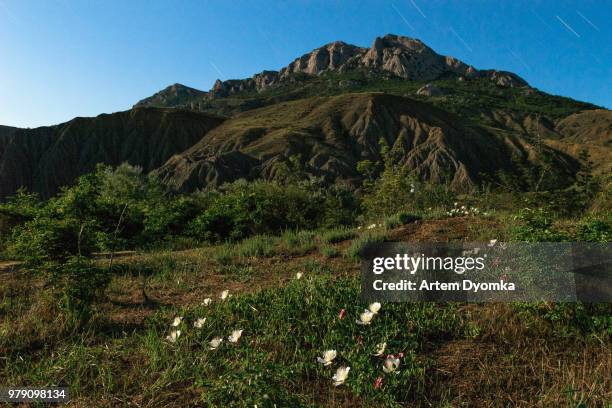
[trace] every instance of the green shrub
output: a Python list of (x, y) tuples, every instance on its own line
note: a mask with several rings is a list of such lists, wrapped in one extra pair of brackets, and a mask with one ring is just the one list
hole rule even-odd
[(296, 186), (283, 186), (274, 182), (259, 181), (251, 183), (240, 181), (224, 186), (223, 190), (213, 195), (208, 206), (203, 213), (190, 224), (190, 233), (201, 239), (214, 242), (228, 239), (237, 240), (256, 234), (269, 234), (288, 229), (298, 229), (307, 227), (315, 219), (319, 219), (321, 214), (321, 206), (316, 197), (312, 197), (307, 190)]
[[(428, 208), (438, 206), (449, 206), (455, 201), (455, 194), (451, 189), (448, 182), (450, 175), (443, 175), (441, 181), (434, 183), (421, 182), (408, 168), (402, 160), (405, 154), (402, 147), (396, 146), (389, 148), (385, 140), (380, 140), (382, 165), (366, 161), (358, 163), (358, 169), (366, 178), (364, 185), (365, 193), (362, 198), (362, 206), (367, 219), (382, 219), (402, 211), (420, 212)], [(383, 169), (377, 179), (373, 177), (381, 166)]]
[(67, 259), (65, 263), (50, 268), (50, 283), (58, 290), (61, 295), (61, 306), (73, 324), (77, 326), (85, 322), (91, 317), (92, 311), (92, 304), (103, 296), (106, 288), (110, 282), (111, 276), (109, 270), (97, 267), (91, 260), (82, 256), (74, 256)]
[(519, 211), (514, 218), (519, 224), (512, 230), (513, 238), (518, 241), (527, 242), (557, 242), (566, 241), (570, 238), (565, 234), (555, 229), (553, 223), (556, 218), (551, 212), (541, 208), (537, 209), (532, 209), (526, 208)]
[(70, 219), (59, 220), (46, 217), (40, 217), (15, 228), (12, 235), (8, 249), (9, 254), (25, 261), (29, 267), (39, 267), (48, 263), (63, 263), (69, 258), (77, 255), (88, 256), (95, 248), (95, 240), (92, 229), (89, 225), (79, 224), (76, 220)]
[(612, 241), (612, 225), (609, 221), (597, 220), (588, 220), (579, 225), (577, 232), (577, 237), (576, 237), (578, 241), (593, 242), (599, 242), (606, 243)]

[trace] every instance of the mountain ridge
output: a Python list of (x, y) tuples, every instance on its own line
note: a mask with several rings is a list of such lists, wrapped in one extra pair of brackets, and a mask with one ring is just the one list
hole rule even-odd
[(78, 117), (62, 124), (31, 129), (18, 129), (10, 134), (0, 135), (0, 198), (13, 194), (20, 188), (24, 187), (47, 198), (57, 193), (62, 186), (69, 185), (80, 175), (92, 171), (98, 162), (116, 166), (124, 162), (141, 167), (148, 173), (161, 165), (174, 154), (185, 150), (201, 139), (204, 134), (224, 120), (208, 114), (175, 109), (149, 108), (138, 108), (126, 111), (89, 117)]
[(419, 40), (392, 35), (377, 37), (370, 48), (335, 41), (296, 58), (280, 71), (265, 71), (243, 80), (217, 81), (208, 93), (176, 83), (137, 103), (131, 110), (89, 118), (77, 118), (59, 125), (30, 129), (0, 127), (0, 200), (24, 187), (46, 198), (101, 163), (115, 166), (125, 162), (142, 167), (145, 172), (155, 174), (172, 190), (187, 192), (241, 179), (279, 179), (299, 159), (303, 174), (320, 178), (328, 183), (347, 183), (358, 188), (362, 179), (355, 169), (360, 160), (380, 161), (380, 139), (400, 153), (399, 162), (424, 181), (449, 183), (454, 190), (469, 191), (484, 182), (499, 184), (502, 178), (518, 180), (527, 189), (526, 172), (546, 173), (549, 188), (561, 188), (570, 185), (580, 167), (581, 151), (588, 150), (598, 174), (610, 174), (612, 159), (612, 111), (582, 102), (541, 92), (513, 73), (495, 70), (479, 70), (452, 57), (439, 55)]
[(370, 48), (361, 47), (340, 41), (331, 42), (315, 49), (297, 58), (278, 71), (266, 70), (244, 79), (217, 80), (209, 91), (199, 91), (181, 84), (171, 85), (153, 96), (137, 102), (134, 106), (153, 106), (168, 107), (166, 100), (175, 100), (176, 91), (173, 87), (179, 87), (186, 94), (193, 90), (198, 91), (197, 97), (212, 99), (247, 91), (261, 91), (282, 83), (295, 80), (295, 74), (303, 74), (313, 76), (332, 71), (345, 72), (362, 68), (381, 71), (399, 78), (416, 81), (436, 79), (447, 74), (468, 78), (487, 78), (504, 87), (529, 87), (528, 83), (514, 73), (489, 69), (479, 70), (451, 56), (442, 56), (419, 40), (387, 33), (384, 37), (377, 37)]

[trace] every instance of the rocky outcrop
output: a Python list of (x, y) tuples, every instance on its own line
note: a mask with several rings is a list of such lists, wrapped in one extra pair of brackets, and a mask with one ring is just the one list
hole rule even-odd
[(0, 138), (0, 199), (13, 194), (22, 186), (46, 198), (53, 195), (63, 186), (72, 184), (78, 176), (92, 171), (98, 162), (116, 166), (124, 162), (142, 167), (145, 172), (149, 172), (165, 163), (172, 155), (186, 150), (202, 138), (208, 131), (222, 123), (222, 119), (206, 114), (174, 109), (146, 108), (136, 108), (128, 111), (101, 115), (91, 118), (76, 118), (60, 125), (30, 129), (20, 129)]
[(478, 72), (479, 77), (489, 78), (491, 80), (497, 85), (501, 87), (508, 87), (512, 88), (517, 87), (524, 87), (528, 86), (528, 83), (517, 75), (513, 73), (505, 71), (489, 70), (483, 70)]
[(337, 41), (313, 50), (313, 51), (298, 58), (281, 70), (281, 78), (289, 78), (291, 74), (302, 73), (313, 75), (318, 75), (329, 70), (333, 71), (342, 69), (343, 66), (354, 57), (361, 55), (366, 51), (366, 49), (345, 43), (341, 41)]
[(416, 94), (422, 96), (439, 96), (444, 94), (443, 90), (431, 84), (426, 84), (426, 85), (420, 88), (416, 91)]

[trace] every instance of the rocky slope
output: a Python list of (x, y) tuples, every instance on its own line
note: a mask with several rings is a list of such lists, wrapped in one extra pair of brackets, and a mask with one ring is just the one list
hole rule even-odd
[(44, 197), (49, 197), (58, 191), (61, 186), (71, 184), (77, 177), (94, 169), (97, 163), (104, 163), (116, 166), (124, 162), (143, 167), (144, 171), (148, 172), (160, 166), (171, 156), (188, 148), (201, 139), (208, 131), (221, 123), (222, 119), (206, 114), (187, 111), (152, 108), (139, 108), (128, 111), (102, 115), (92, 118), (78, 118), (59, 125), (32, 129), (20, 129), (0, 135), (0, 198), (13, 194), (20, 186), (39, 193)]
[[(493, 175), (499, 171), (518, 174), (518, 165), (530, 166), (538, 163), (539, 158), (534, 147), (524, 135), (508, 133), (498, 134), (479, 127), (462, 126), (457, 118), (447, 112), (407, 98), (377, 93), (360, 93), (329, 97), (318, 97), (289, 102), (249, 111), (235, 116), (210, 132), (199, 142), (182, 154), (174, 156), (156, 172), (164, 182), (176, 190), (187, 191), (206, 185), (243, 178), (274, 178), (288, 165), (291, 156), (299, 156), (306, 172), (333, 182), (339, 180), (356, 180), (359, 176), (356, 171), (357, 162), (365, 159), (380, 160), (380, 139), (384, 138), (389, 146), (400, 154), (402, 162), (420, 178), (434, 182), (448, 181), (455, 190), (469, 191), (484, 174)], [(576, 162), (564, 155), (549, 148), (548, 152), (563, 179), (568, 180), (576, 167)]]

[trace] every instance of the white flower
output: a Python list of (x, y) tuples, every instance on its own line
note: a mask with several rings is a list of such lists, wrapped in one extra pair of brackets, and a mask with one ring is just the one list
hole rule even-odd
[(399, 368), (400, 360), (401, 359), (391, 356), (387, 358), (386, 358), (383, 364), (383, 371), (386, 373), (390, 373), (395, 372)]
[(232, 343), (237, 343), (241, 337), (243, 330), (241, 329), (239, 330), (234, 330), (230, 336), (228, 337), (228, 341)]
[(223, 340), (223, 338), (219, 337), (214, 337), (209, 343), (209, 349), (211, 350), (215, 350), (219, 347)]
[(206, 320), (206, 318), (198, 318), (194, 323), (194, 327), (197, 328), (202, 328)]
[(342, 385), (346, 380), (348, 376), (350, 369), (350, 367), (339, 367), (336, 372), (332, 378), (334, 382), (334, 385), (337, 386)]
[(296, 275), (296, 279), (299, 280), (303, 277), (303, 273), (301, 272), (297, 272)]
[(178, 327), (181, 323), (182, 321), (182, 317), (178, 316), (176, 316), (173, 321), (171, 325), (174, 327)]
[(369, 230), (375, 228), (376, 228), (376, 224), (372, 224), (368, 226), (367, 229)]
[(330, 366), (337, 355), (337, 354), (336, 350), (327, 350), (323, 352), (323, 357), (317, 357), (317, 361), (325, 366)]
[(488, 245), (489, 247), (493, 247), (496, 244), (498, 240), (497, 239), (494, 239), (490, 240), (490, 241)]
[(371, 303), (368, 308), (370, 312), (376, 314), (380, 311), (381, 307), (381, 304), (378, 302), (373, 302), (375, 303)]
[(212, 303), (212, 299), (210, 298), (205, 298), (202, 303), (203, 306), (208, 306)]
[(171, 343), (175, 343), (180, 336), (181, 335), (181, 331), (179, 330), (174, 330), (176, 331), (172, 331), (166, 338), (167, 341)]
[(229, 290), (224, 290), (220, 295), (220, 299), (222, 300), (226, 300), (230, 295), (229, 294)]
[(371, 323), (373, 316), (374, 318), (374, 313), (369, 310), (365, 310), (364, 312), (360, 314), (360, 318), (361, 319), (357, 320), (357, 324), (364, 325), (368, 325)]
[(385, 342), (381, 343), (376, 346), (377, 349), (375, 354), (373, 355), (377, 356), (381, 356), (383, 355), (386, 348), (387, 343)]
[(457, 207), (458, 206), (458, 202), (454, 202), (454, 207)]

